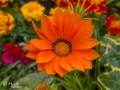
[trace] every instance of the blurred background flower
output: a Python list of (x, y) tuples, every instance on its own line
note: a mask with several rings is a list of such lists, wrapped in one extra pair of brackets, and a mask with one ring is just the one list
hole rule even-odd
[(15, 25), (13, 16), (11, 14), (0, 11), (0, 37), (3, 35), (5, 35), (9, 33), (10, 33), (10, 32), (13, 28)]
[(12, 0), (0, 0), (0, 7), (5, 7), (9, 4), (7, 3), (14, 1)]
[(59, 8), (60, 7), (67, 8), (70, 3), (73, 5), (78, 3), (78, 0), (52, 0), (57, 3), (58, 3)]
[(108, 13), (108, 9), (106, 5), (107, 4), (107, 0), (80, 0), (80, 1), (84, 6), (84, 8), (88, 10), (90, 13), (94, 12), (95, 14), (100, 15), (102, 13), (106, 13), (107, 14)]
[(42, 15), (44, 13), (45, 7), (40, 4), (36, 1), (31, 1), (27, 3), (22, 6), (21, 9), (20, 9), (24, 17), (27, 21), (33, 21), (31, 20), (39, 21), (40, 19), (40, 15)]
[(25, 58), (25, 53), (24, 52), (20, 46), (17, 46), (11, 43), (6, 43), (4, 47), (4, 51), (2, 55), (2, 61), (7, 64), (15, 63), (17, 60), (21, 60), (24, 64), (28, 64), (29, 62), (29, 60), (26, 56)]
[[(55, 12), (57, 9), (57, 7), (53, 7), (55, 8), (50, 8), (50, 10), (49, 15), (52, 16), (53, 16)], [(67, 9), (63, 8), (61, 8), (60, 7), (61, 11), (65, 11)]]
[(120, 34), (120, 20), (118, 20), (115, 16), (109, 15), (111, 16), (108, 16), (106, 20), (106, 24), (108, 27), (108, 33), (111, 34)]

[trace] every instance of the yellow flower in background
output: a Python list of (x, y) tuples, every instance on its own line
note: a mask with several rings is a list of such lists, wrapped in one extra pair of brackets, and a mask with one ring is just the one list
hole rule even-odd
[[(57, 9), (57, 7), (55, 8), (50, 8), (50, 10), (49, 15), (53, 15)], [(59, 8), (62, 10), (60, 11), (65, 11), (67, 9), (63, 8)]]
[(44, 6), (40, 5), (37, 1), (33, 1), (29, 2), (22, 6), (21, 9), (20, 9), (24, 17), (27, 21), (33, 21), (31, 20), (39, 21), (40, 19), (40, 15), (42, 15), (43, 14), (45, 9)]
[(8, 4), (8, 2), (12, 2), (14, 0), (0, 0), (0, 7), (6, 7)]
[(5, 12), (0, 11), (0, 37), (3, 35), (5, 35), (9, 33), (13, 28), (15, 26), (14, 19), (12, 15), (8, 13), (3, 13)]

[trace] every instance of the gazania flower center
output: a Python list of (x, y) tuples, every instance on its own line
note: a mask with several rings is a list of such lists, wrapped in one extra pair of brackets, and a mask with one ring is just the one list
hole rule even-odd
[(62, 56), (66, 56), (71, 53), (72, 47), (71, 43), (68, 41), (64, 39), (59, 39), (53, 43), (53, 52), (59, 56), (62, 57)]

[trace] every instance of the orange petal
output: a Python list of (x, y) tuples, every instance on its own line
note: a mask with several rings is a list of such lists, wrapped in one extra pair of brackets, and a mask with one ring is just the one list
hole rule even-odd
[(83, 59), (73, 54), (69, 54), (67, 57), (68, 60), (71, 65), (75, 68), (79, 70), (84, 72), (85, 68), (84, 67), (84, 63), (82, 61)]
[(72, 53), (79, 56), (85, 60), (94, 60), (99, 57), (101, 56), (96, 52), (96, 51), (92, 49), (87, 49), (89, 50), (79, 51), (72, 51)]
[(88, 39), (83, 41), (78, 42), (77, 41), (75, 45), (73, 42), (73, 48), (72, 46), (73, 50), (85, 50), (90, 49), (94, 47), (100, 43), (100, 42), (95, 39), (91, 38)]
[(39, 52), (37, 52), (29, 51), (25, 56), (32, 59), (36, 59)]
[(67, 25), (64, 27), (68, 27), (70, 28), (63, 31), (67, 31), (65, 34), (65, 35), (68, 34), (68, 39), (70, 40), (77, 31), (78, 29), (79, 31), (79, 23), (81, 20), (80, 21), (80, 16), (79, 14), (79, 18), (77, 14), (73, 13), (74, 14), (70, 15), (69, 21), (68, 19), (66, 23), (70, 23), (71, 24), (67, 26)]
[[(79, 30), (78, 29), (74, 36), (73, 37), (71, 40), (71, 42), (76, 44), (76, 42), (78, 42), (79, 40), (85, 40), (91, 37), (93, 35), (93, 32), (94, 32), (94, 26), (92, 25), (92, 21), (91, 20), (84, 20), (80, 22), (79, 26), (80, 27)], [(80, 26), (81, 26), (81, 27)]]
[(60, 16), (62, 12), (60, 9), (61, 8), (57, 8), (56, 12), (54, 13), (53, 20), (56, 24), (57, 22), (59, 14)]
[(74, 70), (74, 67), (72, 66), (71, 65), (68, 61), (69, 60), (65, 57), (61, 57), (60, 64), (61, 67), (70, 72), (70, 71)]
[(74, 52), (71, 53), (77, 56), (77, 58), (81, 58), (77, 60), (81, 60), (80, 61), (83, 65), (85, 70), (86, 69), (92, 69), (92, 65), (91, 61), (89, 61), (85, 60), (78, 55), (79, 52), (72, 51)]
[(51, 50), (52, 49), (52, 45), (51, 45), (47, 42), (43, 40), (35, 39), (31, 39), (30, 42), (32, 44), (36, 47), (40, 49), (41, 50)]
[(38, 51), (39, 53), (40, 49), (39, 49), (33, 45), (32, 44), (28, 44), (23, 47), (23, 48), (30, 51)]
[(92, 69), (92, 62), (90, 61), (84, 61), (86, 60), (83, 61), (85, 66), (84, 65), (85, 69)]
[[(71, 26), (74, 26), (72, 22), (74, 18), (73, 14), (69, 15), (71, 14), (68, 14), (67, 18), (64, 19), (64, 24), (63, 35), (66, 37), (64, 38), (68, 40), (69, 39), (69, 35)], [(76, 25), (76, 24), (75, 23), (75, 25)]]
[(52, 60), (44, 64), (44, 67), (47, 74), (56, 74), (56, 71), (54, 69), (54, 65), (56, 61), (56, 58), (53, 58)]
[(39, 53), (37, 57), (36, 63), (44, 63), (48, 62), (53, 59), (56, 55), (56, 54), (51, 51), (43, 51), (39, 52)]
[[(54, 20), (50, 18), (46, 15), (44, 15), (45, 18), (47, 22), (49, 22), (48, 28), (49, 27), (51, 28), (48, 29), (51, 29), (52, 36), (53, 34), (55, 39), (61, 38), (60, 37), (60, 35), (58, 29), (53, 21)], [(51, 26), (52, 27), (50, 27), (50, 26)]]
[(71, 15), (68, 10), (66, 10), (63, 12), (60, 11), (59, 8), (56, 10), (56, 13), (54, 19), (55, 24), (57, 27), (60, 33), (60, 37), (63, 38), (67, 39), (69, 31), (69, 30), (71, 23), (71, 22), (73, 19)]
[(58, 40), (58, 35), (60, 35), (56, 32), (58, 32), (55, 27), (53, 22), (48, 18), (46, 17), (48, 16), (43, 15), (45, 16), (41, 16), (41, 22), (42, 30), (45, 36), (52, 42), (56, 41), (57, 38)]
[(66, 25), (65, 24), (65, 20), (67, 17), (69, 13), (66, 11), (64, 12), (60, 15), (57, 17), (57, 21), (56, 24), (58, 29), (60, 33), (60, 37), (63, 38), (65, 38), (64, 33), (63, 35), (64, 28)]
[(54, 67), (55, 70), (61, 77), (64, 76), (67, 72), (65, 69), (60, 66), (60, 57), (57, 56)]
[(44, 65), (45, 64), (38, 64), (38, 71), (44, 71), (45, 70)]
[(32, 24), (35, 31), (39, 37), (46, 41), (50, 43), (49, 39), (43, 34), (42, 30), (38, 29), (32, 20)]

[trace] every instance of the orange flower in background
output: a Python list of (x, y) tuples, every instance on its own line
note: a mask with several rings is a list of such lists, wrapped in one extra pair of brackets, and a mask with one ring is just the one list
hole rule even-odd
[(0, 13), (0, 37), (3, 35), (5, 35), (9, 33), (10, 33), (10, 32), (13, 28), (15, 25), (13, 16), (11, 14), (2, 12), (1, 10)]
[(39, 21), (40, 19), (40, 15), (42, 15), (43, 14), (45, 9), (44, 6), (43, 6), (36, 1), (31, 1), (27, 3), (22, 6), (21, 9), (20, 9), (24, 17), (27, 21), (33, 21), (31, 20)]
[(58, 74), (62, 77), (63, 76), (68, 72), (73, 71), (71, 70), (77, 69), (84, 72), (86, 68), (87, 69), (92, 69), (92, 63), (91, 61), (99, 57), (99, 54), (95, 51), (92, 48), (99, 44), (99, 41), (96, 40), (90, 37), (93, 35), (94, 29), (94, 25), (92, 25), (92, 21), (91, 19), (83, 20), (78, 14), (74, 13), (70, 14), (68, 10), (66, 10), (63, 12), (58, 8), (55, 13), (53, 17), (53, 20), (48, 18), (46, 15), (41, 16), (41, 25), (42, 29), (40, 30), (36, 27), (34, 23), (33, 24), (34, 29), (37, 34), (42, 40), (38, 39), (32, 39), (30, 40), (30, 44), (27, 44), (24, 48), (30, 51), (25, 55), (28, 57), (32, 59), (35, 59), (37, 64), (38, 64), (38, 71), (46, 71), (47, 74)]
[(103, 13), (107, 13), (108, 11), (108, 10), (106, 6), (107, 2), (107, 0), (81, 0), (79, 1), (83, 4), (84, 2), (84, 8), (87, 8), (89, 12), (93, 12), (99, 15), (99, 14)]
[(114, 16), (110, 15), (111, 16), (107, 17), (106, 22), (107, 27), (108, 25), (108, 33), (111, 34), (120, 34), (120, 20), (117, 20)]
[(7, 6), (9, 1), (12, 2), (14, 0), (0, 0), (0, 7), (6, 7)]
[(45, 82), (41, 83), (34, 89), (37, 90), (52, 90), (49, 85)]

